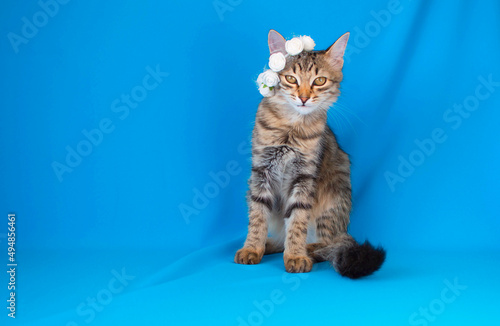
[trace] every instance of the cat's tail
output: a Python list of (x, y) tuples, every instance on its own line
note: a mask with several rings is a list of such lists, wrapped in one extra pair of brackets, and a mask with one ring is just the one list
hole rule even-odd
[(326, 246), (317, 249), (312, 252), (312, 256), (318, 261), (330, 261), (337, 272), (343, 276), (355, 279), (370, 275), (379, 269), (385, 260), (386, 254), (385, 250), (380, 247), (375, 248), (367, 241), (362, 244), (357, 243), (350, 235), (346, 233), (334, 238), (332, 242)]

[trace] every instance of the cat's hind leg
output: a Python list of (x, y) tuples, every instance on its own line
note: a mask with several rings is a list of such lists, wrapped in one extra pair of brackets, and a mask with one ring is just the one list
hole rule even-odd
[(326, 260), (323, 256), (318, 254), (318, 252), (328, 246), (329, 245), (325, 243), (321, 243), (317, 242), (319, 243), (310, 243), (306, 245), (307, 254), (313, 261), (315, 263), (326, 261)]
[[(322, 262), (328, 260), (323, 254), (325, 248), (334, 244), (343, 239), (340, 235), (346, 234), (349, 221), (349, 215), (351, 206), (349, 196), (341, 196), (342, 191), (340, 192), (327, 193), (320, 197), (324, 200), (319, 202), (318, 209), (314, 212), (316, 216), (312, 222), (315, 227), (315, 234), (318, 242), (308, 244), (306, 248), (307, 250), (308, 256), (312, 258), (314, 262)], [(349, 189), (347, 188), (344, 192), (349, 194)], [(335, 189), (333, 184), (328, 189)]]

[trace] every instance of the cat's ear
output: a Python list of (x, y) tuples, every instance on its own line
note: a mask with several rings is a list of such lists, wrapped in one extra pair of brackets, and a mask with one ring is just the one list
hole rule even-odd
[(285, 55), (287, 54), (285, 46), (286, 41), (281, 34), (280, 34), (274, 30), (270, 30), (268, 36), (268, 43), (270, 54), (278, 53), (279, 52)]
[(325, 55), (333, 68), (341, 70), (344, 62), (343, 58), (344, 54), (347, 44), (350, 33), (348, 32), (343, 35), (331, 46), (327, 50)]

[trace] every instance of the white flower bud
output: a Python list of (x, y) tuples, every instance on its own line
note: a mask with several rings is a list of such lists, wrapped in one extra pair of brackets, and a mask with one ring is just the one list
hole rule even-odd
[(300, 38), (302, 42), (304, 45), (304, 50), (306, 51), (310, 51), (314, 50), (315, 44), (314, 40), (311, 37), (307, 36), (300, 36)]
[(286, 64), (286, 59), (284, 55), (282, 53), (278, 52), (273, 54), (272, 54), (269, 59), (269, 65), (270, 69), (274, 71), (274, 72), (278, 72), (284, 69), (284, 68)]
[(263, 83), (269, 87), (277, 86), (280, 81), (279, 75), (271, 70), (266, 70), (263, 74)]
[(304, 48), (304, 45), (301, 39), (297, 37), (295, 37), (288, 41), (286, 41), (285, 46), (287, 53), (291, 55), (296, 55), (302, 52)]

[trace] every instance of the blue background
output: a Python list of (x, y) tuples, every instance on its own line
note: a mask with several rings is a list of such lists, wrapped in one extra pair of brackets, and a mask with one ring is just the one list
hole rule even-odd
[[(483, 87), (480, 79), (500, 82), (500, 4), (496, 1), (449, 0), (435, 1), (293, 1), (71, 1), (48, 9), (53, 15), (40, 14), (44, 10), (38, 2), (2, 1), (0, 13), (0, 84), (1, 88), (0, 173), (1, 253), (7, 270), (7, 213), (17, 213), (17, 319), (13, 321), (3, 306), (1, 319), (13, 325), (193, 325), (198, 324), (241, 325), (319, 324), (352, 325), (498, 325), (500, 248), (499, 192), (500, 86)], [(329, 114), (329, 122), (352, 161), (353, 207), (350, 231), (358, 240), (382, 244), (388, 251), (387, 262), (377, 274), (355, 282), (338, 276), (327, 263), (316, 264), (312, 272), (301, 276), (285, 274), (281, 255), (266, 256), (259, 266), (234, 265), (233, 254), (243, 243), (247, 222), (245, 195), (250, 168), (250, 136), (260, 95), (253, 83), (268, 61), (267, 33), (272, 27), (288, 38), (309, 34), (323, 50), (347, 30), (351, 32), (346, 58), (341, 98)], [(98, 128), (103, 119), (111, 123), (110, 129), (71, 170), (58, 177), (53, 168), (54, 161), (66, 165), (68, 147), (75, 151), (86, 138), (82, 132)], [(36, 19), (40, 27), (20, 44), (11, 44), (12, 33), (23, 37), (23, 25)], [(400, 174), (401, 159), (416, 164), (394, 183), (387, 182), (387, 173)], [(151, 90), (140, 92), (149, 68), (169, 75), (148, 81)], [(421, 155), (417, 144), (437, 132), (442, 136)], [(141, 97), (125, 117), (122, 94)], [(449, 301), (441, 295), (456, 279), (462, 287)], [(0, 274), (1, 301), (8, 299), (6, 272)], [(215, 185), (213, 174), (222, 175), (230, 169), (228, 181)], [(460, 114), (448, 111), (463, 104), (475, 110)], [(109, 288), (123, 270), (130, 279)], [(420, 308), (430, 309), (431, 317), (420, 316)], [(87, 300), (94, 297), (100, 305), (92, 309)]]

